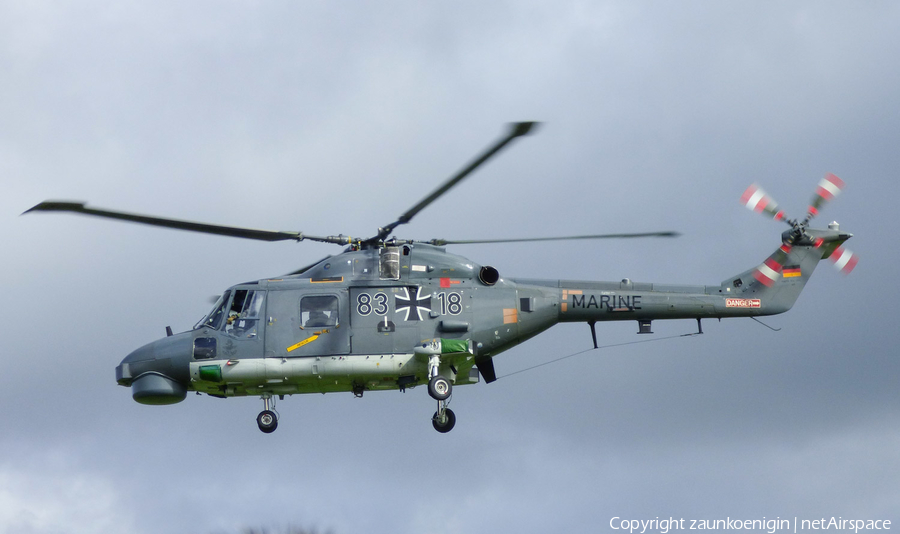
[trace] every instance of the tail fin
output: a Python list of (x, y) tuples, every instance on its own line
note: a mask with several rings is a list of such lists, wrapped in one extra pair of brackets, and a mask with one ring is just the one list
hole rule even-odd
[(810, 237), (805, 244), (792, 246), (784, 244), (758, 266), (725, 280), (722, 284), (723, 288), (727, 287), (729, 293), (748, 299), (761, 299), (766, 304), (761, 311), (764, 315), (783, 313), (792, 307), (821, 259), (829, 257), (851, 235), (829, 230), (817, 230), (809, 229)]
[(751, 210), (762, 213), (777, 220), (785, 221), (792, 228), (782, 234), (782, 246), (757, 267), (722, 282), (720, 292), (739, 296), (744, 298), (726, 299), (726, 307), (749, 307), (757, 309), (761, 316), (785, 312), (791, 308), (821, 259), (830, 257), (837, 268), (846, 274), (853, 270), (858, 261), (858, 257), (841, 246), (852, 234), (840, 232), (837, 222), (830, 223), (827, 230), (809, 228), (808, 224), (818, 213), (823, 204), (833, 199), (844, 187), (844, 181), (829, 172), (819, 183), (806, 217), (803, 221), (789, 219), (778, 208), (778, 204), (756, 184), (750, 185), (741, 198), (741, 202)]

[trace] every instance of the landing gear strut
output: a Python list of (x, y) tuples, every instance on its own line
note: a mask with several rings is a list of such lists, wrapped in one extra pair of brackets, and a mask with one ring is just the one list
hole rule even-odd
[(430, 396), (437, 401), (437, 409), (432, 418), (433, 427), (439, 432), (444, 433), (449, 432), (455, 426), (456, 418), (454, 412), (447, 407), (452, 391), (452, 384), (447, 378), (439, 375), (439, 357), (436, 354), (429, 359), (428, 366), (428, 374), (429, 378), (428, 391)]
[(261, 431), (265, 433), (271, 433), (277, 428), (278, 422), (278, 416), (273, 410), (275, 402), (271, 397), (271, 394), (263, 394), (262, 399), (264, 403), (264, 409), (257, 417), (257, 423)]

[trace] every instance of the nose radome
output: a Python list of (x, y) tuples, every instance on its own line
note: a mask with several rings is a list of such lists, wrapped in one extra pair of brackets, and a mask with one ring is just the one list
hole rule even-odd
[(192, 355), (192, 337), (190, 331), (158, 340), (132, 351), (116, 368), (116, 378), (118, 385), (131, 386), (134, 400), (144, 404), (168, 404), (179, 402), (185, 398), (189, 379), (189, 365)]
[(116, 380), (118, 384), (125, 386), (130, 386), (134, 378), (145, 372), (151, 371), (154, 367), (154, 347), (155, 341), (137, 349), (128, 354), (116, 368)]
[(142, 404), (157, 405), (173, 404), (185, 400), (187, 389), (184, 385), (165, 376), (157, 373), (150, 372), (143, 375), (132, 382), (132, 394), (135, 401)]

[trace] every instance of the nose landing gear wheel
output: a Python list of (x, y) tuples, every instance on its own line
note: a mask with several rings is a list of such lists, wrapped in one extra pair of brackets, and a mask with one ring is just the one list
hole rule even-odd
[(454, 412), (448, 408), (444, 410), (444, 417), (441, 419), (439, 412), (435, 412), (432, 419), (434, 429), (441, 433), (446, 433), (453, 429), (455, 425), (456, 419)]
[(277, 427), (278, 422), (276, 414), (269, 410), (264, 410), (257, 416), (257, 422), (260, 430), (265, 433), (272, 433)]
[(440, 376), (435, 376), (429, 381), (428, 388), (429, 395), (434, 399), (440, 401), (448, 399), (452, 392), (452, 386), (448, 379), (439, 375)]

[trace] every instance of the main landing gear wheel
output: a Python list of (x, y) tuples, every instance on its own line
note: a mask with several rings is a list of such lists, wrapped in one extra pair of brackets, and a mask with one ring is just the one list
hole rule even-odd
[(260, 430), (265, 433), (271, 433), (277, 428), (278, 420), (278, 415), (274, 412), (275, 400), (270, 393), (264, 393), (260, 396), (264, 404), (264, 410), (260, 412), (257, 418), (257, 422)]
[(265, 433), (272, 433), (277, 427), (278, 422), (276, 414), (270, 410), (264, 410), (257, 416), (257, 422), (260, 430)]
[(439, 355), (435, 354), (430, 357), (428, 361), (428, 374), (429, 378), (428, 387), (428, 391), (430, 396), (437, 401), (437, 409), (432, 418), (432, 422), (435, 429), (439, 432), (444, 433), (448, 432), (454, 427), (456, 420), (455, 414), (447, 407), (452, 391), (452, 385), (449, 379), (439, 374), (440, 360)]
[(449, 398), (452, 392), (452, 386), (449, 380), (442, 376), (438, 375), (430, 379), (428, 386), (428, 391), (430, 396), (434, 399), (439, 401), (443, 401)]
[(454, 412), (448, 408), (444, 410), (444, 417), (440, 418), (439, 412), (435, 412), (432, 419), (434, 429), (441, 433), (446, 433), (453, 429), (455, 425), (456, 419)]

